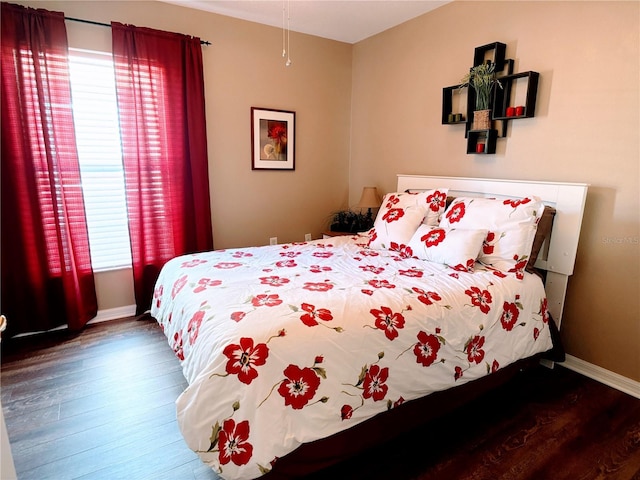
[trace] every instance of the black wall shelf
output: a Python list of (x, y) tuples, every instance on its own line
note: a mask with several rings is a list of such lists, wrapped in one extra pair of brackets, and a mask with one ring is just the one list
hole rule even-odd
[[(531, 71), (513, 74), (514, 60), (506, 58), (506, 44), (499, 42), (495, 42), (475, 48), (474, 53), (474, 67), (486, 63), (495, 63), (495, 72), (504, 74), (496, 76), (501, 85), (494, 87), (490, 104), (492, 128), (485, 130), (472, 130), (475, 101), (475, 89), (467, 87), (463, 87), (459, 84), (443, 88), (441, 120), (443, 125), (464, 124), (468, 154), (495, 154), (497, 137), (505, 138), (509, 121), (534, 117), (536, 104), (539, 78), (539, 73)], [(466, 93), (466, 103), (464, 112), (453, 111), (454, 107), (453, 96), (459, 94), (463, 89)], [(520, 89), (522, 83), (526, 83), (525, 99), (524, 104), (514, 105), (515, 91)], [(485, 145), (482, 152), (476, 151), (479, 143)], [(516, 107), (520, 111), (516, 115)], [(522, 98), (521, 94), (516, 98)]]

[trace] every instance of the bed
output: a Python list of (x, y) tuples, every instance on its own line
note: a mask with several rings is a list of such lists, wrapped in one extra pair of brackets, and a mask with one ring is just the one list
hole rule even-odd
[[(537, 362), (554, 347), (554, 327), (560, 324), (568, 278), (573, 270), (587, 186), (576, 184), (398, 175), (397, 190), (386, 195), (372, 231), (363, 234), (290, 244), (209, 252), (175, 258), (166, 264), (157, 280), (151, 314), (161, 326), (181, 364), (189, 385), (176, 401), (178, 422), (186, 443), (224, 479), (291, 478), (316, 471), (404, 431), (503, 382), (526, 363)], [(552, 232), (541, 237), (538, 225), (550, 209), (554, 211)], [(540, 245), (535, 264), (530, 264), (533, 242)]]

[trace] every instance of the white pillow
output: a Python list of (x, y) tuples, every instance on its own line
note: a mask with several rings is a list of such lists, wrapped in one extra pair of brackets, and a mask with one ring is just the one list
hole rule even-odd
[(372, 231), (369, 247), (375, 249), (389, 249), (392, 241), (400, 245), (406, 245), (414, 234), (420, 224), (437, 225), (440, 216), (444, 211), (447, 189), (439, 189), (413, 193), (398, 192), (386, 194), (376, 217)]
[(453, 229), (421, 225), (411, 239), (408, 246), (412, 251), (414, 257), (447, 265), (458, 270), (471, 272), (489, 231), (482, 229), (471, 230), (461, 229)]
[(494, 269), (507, 273), (512, 273), (518, 278), (522, 278), (532, 246), (538, 222), (544, 210), (544, 205), (538, 197), (527, 197), (520, 199), (497, 199), (461, 197), (455, 199), (447, 209), (439, 225), (446, 228), (487, 229), (488, 233), (478, 260), (482, 263)]

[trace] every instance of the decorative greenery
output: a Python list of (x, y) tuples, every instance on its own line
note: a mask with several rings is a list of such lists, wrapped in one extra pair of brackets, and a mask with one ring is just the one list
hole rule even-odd
[(373, 226), (369, 224), (372, 222), (368, 219), (366, 214), (356, 212), (349, 210), (336, 211), (332, 216), (331, 225), (331, 231), (349, 232), (354, 233), (367, 230)]
[(485, 110), (490, 108), (490, 99), (493, 88), (497, 84), (501, 89), (502, 86), (495, 73), (495, 63), (489, 62), (472, 67), (467, 75), (464, 76), (461, 82), (460, 88), (471, 86), (475, 90), (476, 94), (475, 102), (476, 104), (476, 110)]

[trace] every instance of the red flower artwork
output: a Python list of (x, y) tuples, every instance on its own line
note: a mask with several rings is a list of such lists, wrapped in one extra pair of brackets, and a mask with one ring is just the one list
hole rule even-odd
[(446, 232), (442, 229), (434, 229), (421, 237), (421, 241), (424, 242), (427, 248), (434, 246), (436, 246), (446, 239)]
[(491, 366), (491, 373), (495, 373), (499, 368), (499, 363), (498, 361), (494, 359)]
[(465, 352), (467, 353), (467, 357), (469, 362), (474, 362), (478, 364), (483, 360), (485, 353), (482, 347), (485, 341), (485, 336), (474, 336), (467, 344), (465, 348)]
[(456, 366), (454, 370), (455, 370), (454, 375), (454, 380), (456, 380), (456, 381), (463, 376), (463, 371), (461, 367), (460, 366)]
[(379, 329), (384, 331), (386, 337), (391, 341), (399, 336), (398, 329), (402, 329), (405, 324), (404, 316), (400, 313), (394, 313), (389, 307), (381, 306), (380, 309), (371, 309), (370, 313), (376, 318), (375, 322), (375, 326)]
[(433, 364), (437, 357), (438, 352), (440, 348), (440, 342), (436, 335), (428, 334), (424, 331), (420, 331), (417, 336), (418, 340), (414, 347), (413, 351), (416, 356), (416, 362), (421, 364), (426, 367), (427, 367)]
[(404, 209), (393, 208), (391, 209), (390, 209), (382, 216), (382, 220), (387, 221), (385, 222), (390, 223), (398, 220), (404, 216)]
[(238, 312), (233, 312), (230, 317), (230, 318), (236, 322), (238, 322), (242, 320), (246, 315), (246, 312), (236, 311)]
[(225, 465), (231, 462), (239, 466), (247, 464), (252, 456), (253, 450), (253, 446), (248, 441), (250, 430), (249, 424), (247, 420), (240, 422), (236, 425), (234, 419), (228, 419), (223, 422), (223, 426), (219, 433), (219, 460), (221, 465)]
[(363, 398), (373, 398), (374, 401), (378, 401), (384, 399), (388, 390), (388, 386), (384, 383), (388, 380), (389, 371), (388, 367), (381, 368), (377, 365), (371, 365), (366, 374), (363, 384)]
[(455, 223), (460, 221), (465, 215), (466, 209), (464, 202), (460, 202), (451, 207), (446, 214), (446, 218), (448, 219), (450, 223)]
[(519, 315), (519, 309), (515, 303), (510, 303), (505, 301), (503, 305), (503, 312), (500, 320), (502, 325), (503, 329), (507, 331), (511, 331), (517, 322)]
[(227, 345), (222, 353), (229, 359), (226, 365), (226, 372), (229, 374), (238, 374), (238, 380), (245, 384), (249, 385), (258, 375), (258, 371), (253, 367), (264, 365), (269, 354), (268, 346), (264, 343), (260, 343), (254, 346), (254, 342), (252, 338), (242, 337), (239, 344), (233, 344)]
[(464, 293), (471, 297), (472, 305), (479, 307), (482, 313), (487, 314), (490, 310), (490, 304), (492, 301), (492, 296), (488, 290), (481, 290), (477, 287), (473, 286)]
[(280, 256), (288, 258), (294, 258), (300, 255), (301, 253), (302, 252), (289, 251), (287, 252), (280, 252)]
[(253, 306), (257, 307), (264, 306), (273, 307), (282, 304), (282, 301), (277, 294), (259, 294), (252, 298), (252, 302)]
[(285, 405), (289, 405), (294, 409), (302, 409), (314, 396), (320, 384), (320, 379), (313, 369), (306, 367), (300, 369), (298, 366), (290, 364), (284, 371), (286, 379), (282, 381), (278, 389), (278, 393), (285, 399)]
[(301, 309), (308, 313), (303, 314), (300, 318), (305, 325), (310, 326), (314, 326), (318, 325), (318, 319), (325, 321), (334, 320), (330, 310), (322, 308), (316, 309), (314, 305), (303, 303), (301, 306)]
[(429, 205), (430, 210), (434, 212), (438, 212), (438, 211), (445, 206), (446, 198), (446, 194), (437, 190), (434, 193), (429, 195), (426, 200)]

